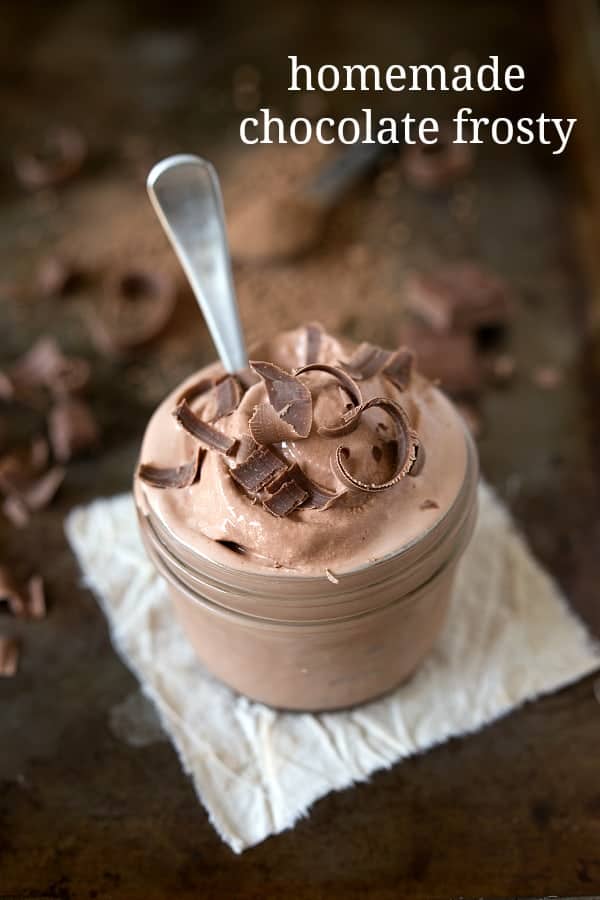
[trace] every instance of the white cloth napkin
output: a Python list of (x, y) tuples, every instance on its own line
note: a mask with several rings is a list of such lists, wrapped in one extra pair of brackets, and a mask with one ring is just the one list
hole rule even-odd
[(66, 532), (81, 565), (86, 583), (96, 594), (110, 625), (114, 646), (139, 679), (143, 692), (152, 700), (214, 827), (236, 853), (292, 826), (317, 798), (368, 778), (371, 773), (454, 736), (471, 732), (529, 699), (570, 683), (600, 667), (600, 652), (566, 604), (555, 583), (534, 560), (502, 504), (486, 485), (479, 487), (480, 512), (475, 534), (462, 562), (445, 630), (434, 652), (410, 681), (384, 698), (348, 711), (315, 715), (278, 712), (236, 694), (208, 674), (196, 658), (172, 612), (164, 585), (145, 556), (130, 495), (98, 500), (69, 514)]

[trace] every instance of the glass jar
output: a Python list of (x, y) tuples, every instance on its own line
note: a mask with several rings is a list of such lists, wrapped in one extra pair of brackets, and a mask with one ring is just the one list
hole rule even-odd
[(324, 576), (303, 576), (242, 570), (210, 559), (184, 545), (143, 501), (139, 490), (135, 492), (142, 537), (150, 558), (166, 581), (176, 614), (202, 662), (214, 674), (237, 691), (277, 708), (312, 711), (340, 708), (366, 701), (393, 689), (412, 673), (433, 646), (443, 626), (453, 586), (456, 567), (471, 537), (476, 517), (478, 462), (472, 439), (463, 426), (467, 449), (464, 479), (452, 506), (433, 526), (393, 554), (340, 575), (336, 584)]

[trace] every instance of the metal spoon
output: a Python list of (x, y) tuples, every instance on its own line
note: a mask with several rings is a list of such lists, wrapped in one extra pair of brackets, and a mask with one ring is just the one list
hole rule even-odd
[(203, 314), (218, 353), (226, 370), (231, 373), (247, 367), (248, 360), (239, 317), (224, 219), (223, 205), (218, 177), (212, 163), (193, 155), (181, 154), (166, 158), (153, 167), (147, 178), (147, 189), (151, 202), (183, 268)]

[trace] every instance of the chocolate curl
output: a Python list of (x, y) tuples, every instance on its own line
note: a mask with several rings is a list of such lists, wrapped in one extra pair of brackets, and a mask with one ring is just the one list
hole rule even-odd
[(269, 362), (251, 361), (249, 366), (264, 380), (269, 401), (282, 420), (291, 426), (296, 438), (305, 438), (309, 435), (312, 424), (312, 399), (310, 391), (296, 376), (289, 373)]
[(226, 375), (213, 386), (211, 400), (214, 401), (214, 409), (209, 416), (208, 421), (216, 421), (230, 414), (236, 410), (240, 402), (242, 395), (242, 389), (238, 380), (233, 375)]
[(332, 463), (333, 471), (341, 481), (351, 488), (369, 493), (375, 493), (389, 488), (395, 485), (410, 472), (411, 468), (415, 462), (419, 445), (418, 436), (412, 431), (406, 412), (397, 402), (388, 398), (374, 398), (365, 402), (354, 411), (354, 415), (358, 420), (366, 410), (372, 408), (380, 408), (389, 414), (395, 427), (395, 440), (397, 448), (397, 461), (395, 471), (389, 479), (381, 483), (366, 483), (355, 477), (349, 472), (344, 463), (344, 456), (348, 453), (348, 449), (341, 445), (337, 447)]
[(306, 326), (305, 333), (306, 346), (305, 351), (305, 365), (313, 364), (318, 362), (319, 355), (322, 338), (322, 328), (315, 323), (311, 323)]
[(415, 358), (414, 353), (408, 348), (402, 347), (392, 353), (383, 367), (381, 371), (400, 391), (405, 391), (410, 385)]
[(268, 496), (263, 502), (263, 506), (273, 515), (280, 518), (286, 517), (303, 504), (308, 497), (307, 492), (302, 489), (295, 480), (291, 479), (286, 481), (273, 493)]
[(173, 414), (179, 424), (209, 450), (214, 450), (227, 455), (231, 454), (237, 446), (237, 441), (203, 421), (190, 409), (188, 403), (184, 400), (178, 405)]
[(77, 174), (85, 159), (87, 152), (86, 142), (80, 132), (73, 128), (62, 127), (53, 129), (47, 133), (41, 146), (36, 150), (21, 151), (15, 154), (14, 163), (17, 176), (24, 187), (32, 190), (56, 185), (65, 181)]
[(357, 380), (366, 380), (381, 372), (391, 356), (390, 352), (371, 344), (365, 342), (360, 344), (350, 360), (344, 362), (340, 360), (340, 366)]
[(211, 377), (207, 377), (194, 382), (180, 393), (176, 401), (178, 405), (185, 401), (190, 404), (197, 398), (206, 394), (215, 386), (215, 379)]
[(270, 403), (264, 403), (256, 406), (253, 414), (248, 423), (249, 429), (253, 439), (257, 443), (263, 445), (296, 440), (298, 436), (294, 428), (289, 422), (285, 422)]
[(314, 371), (322, 372), (330, 375), (338, 381), (342, 389), (348, 396), (352, 404), (353, 409), (345, 413), (340, 424), (336, 425), (323, 425), (318, 427), (317, 432), (320, 436), (329, 437), (340, 436), (351, 432), (358, 426), (358, 420), (355, 421), (355, 412), (362, 402), (361, 390), (351, 377), (341, 369), (329, 365), (317, 363), (301, 367), (295, 371), (297, 376)]
[(244, 462), (238, 464), (230, 469), (230, 474), (235, 481), (250, 494), (256, 494), (263, 489), (279, 475), (287, 469), (286, 465), (279, 457), (266, 447), (258, 446), (250, 454)]
[(138, 477), (151, 486), (160, 489), (167, 489), (171, 488), (180, 489), (187, 487), (196, 482), (199, 478), (206, 451), (202, 448), (198, 448), (192, 460), (178, 467), (159, 467), (152, 464), (140, 464), (138, 471)]
[(0, 636), (0, 677), (12, 677), (17, 673), (19, 654), (19, 644), (17, 639), (4, 636)]
[[(285, 473), (285, 478), (294, 480), (307, 494), (307, 498), (302, 504), (302, 508), (318, 509), (323, 511), (330, 508), (333, 504), (347, 493), (345, 490), (340, 492), (332, 492), (320, 486), (306, 475), (303, 471), (297, 464), (293, 464), (291, 468)], [(269, 486), (271, 490), (274, 485)]]

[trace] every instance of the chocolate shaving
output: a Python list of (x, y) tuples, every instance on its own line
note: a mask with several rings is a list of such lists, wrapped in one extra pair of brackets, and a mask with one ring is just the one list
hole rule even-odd
[(321, 487), (306, 475), (298, 465), (294, 464), (288, 471), (287, 476), (294, 479), (298, 484), (308, 495), (307, 499), (302, 504), (303, 508), (308, 508), (317, 509), (323, 511), (330, 508), (334, 503), (346, 494), (346, 490), (339, 492), (333, 492)]
[(27, 601), (11, 574), (3, 565), (0, 569), (0, 600), (6, 603), (11, 613), (16, 617), (25, 617), (27, 614)]
[(230, 473), (236, 482), (250, 494), (255, 494), (263, 489), (278, 475), (287, 468), (285, 463), (267, 447), (257, 446), (250, 454), (244, 462), (238, 464), (230, 469)]
[(305, 438), (309, 435), (312, 424), (312, 397), (308, 388), (294, 375), (289, 373), (270, 362), (250, 361), (251, 368), (265, 381), (269, 401), (281, 419), (292, 427), (296, 437)]
[(285, 517), (301, 506), (308, 497), (307, 492), (302, 489), (295, 480), (287, 480), (273, 493), (268, 496), (263, 502), (263, 506), (276, 517)]
[(10, 374), (13, 384), (17, 389), (21, 387), (26, 389), (45, 386), (55, 393), (73, 392), (81, 389), (88, 383), (90, 372), (90, 367), (87, 361), (78, 357), (68, 357), (63, 354), (53, 337), (41, 337), (33, 345), (15, 364), (12, 368)]
[(419, 508), (422, 510), (435, 509), (439, 509), (439, 504), (435, 501), (430, 499), (426, 499), (421, 503)]
[(190, 408), (187, 401), (183, 400), (177, 407), (173, 414), (179, 424), (190, 434), (203, 444), (207, 449), (214, 450), (229, 455), (236, 449), (237, 441), (200, 419)]
[(107, 281), (105, 288), (105, 297), (99, 308), (90, 312), (88, 319), (91, 335), (100, 351), (113, 354), (124, 353), (148, 344), (165, 330), (174, 312), (177, 296), (175, 281), (167, 271), (132, 269), (123, 271)]
[(72, 177), (80, 170), (87, 153), (86, 143), (80, 132), (73, 128), (62, 127), (53, 129), (46, 134), (40, 148), (36, 150), (24, 150), (15, 154), (14, 163), (17, 176), (23, 185), (30, 190), (53, 186), (63, 182)]
[(0, 677), (11, 677), (15, 675), (18, 667), (19, 651), (19, 644), (16, 639), (0, 635)]
[(242, 395), (242, 390), (239, 381), (233, 375), (226, 375), (216, 383), (212, 390), (214, 402), (214, 408), (209, 417), (209, 421), (215, 421), (228, 415), (235, 411), (239, 405)]
[(392, 353), (383, 367), (381, 371), (400, 391), (404, 391), (409, 387), (415, 358), (413, 352), (406, 347), (402, 347)]
[(249, 429), (253, 439), (258, 444), (267, 445), (284, 441), (294, 441), (298, 436), (293, 426), (288, 422), (284, 421), (270, 403), (264, 403), (256, 406), (253, 414), (248, 423)]
[(50, 411), (48, 418), (48, 432), (54, 455), (59, 462), (66, 462), (79, 454), (88, 450), (98, 443), (99, 431), (96, 421), (88, 404), (81, 400), (70, 396), (65, 396), (59, 400)]
[(353, 419), (355, 411), (362, 402), (362, 396), (359, 387), (348, 374), (338, 367), (317, 363), (304, 366), (294, 372), (298, 376), (313, 371), (323, 372), (332, 376), (338, 381), (341, 388), (348, 395), (353, 407), (343, 415), (341, 424), (334, 426), (322, 425), (318, 427), (317, 432), (320, 436), (329, 437), (339, 436), (349, 433), (357, 426)]
[(322, 329), (318, 324), (311, 323), (306, 326), (305, 332), (306, 336), (305, 365), (309, 365), (318, 362), (319, 355), (322, 338)]
[(391, 356), (390, 352), (371, 344), (365, 342), (360, 344), (349, 361), (345, 362), (341, 361), (340, 366), (351, 375), (358, 380), (366, 380), (381, 372)]
[(396, 433), (395, 441), (397, 446), (397, 458), (395, 471), (389, 479), (381, 483), (366, 483), (352, 475), (345, 466), (344, 459), (349, 456), (349, 449), (341, 445), (337, 447), (332, 464), (334, 472), (349, 487), (369, 493), (379, 492), (395, 485), (409, 473), (417, 457), (417, 450), (419, 444), (417, 435), (412, 431), (406, 412), (397, 402), (389, 398), (373, 398), (360, 405), (353, 414), (358, 420), (368, 408), (381, 408), (389, 414), (394, 424)]
[(66, 472), (64, 468), (60, 466), (55, 466), (31, 484), (22, 494), (21, 498), (25, 503), (29, 510), (35, 511), (44, 508), (51, 502), (64, 479)]
[(28, 617), (37, 620), (44, 618), (46, 614), (46, 605), (44, 584), (42, 576), (38, 575), (34, 575), (29, 578), (27, 586), (28, 593), (27, 612)]
[(240, 438), (236, 454), (236, 461), (238, 464), (246, 461), (253, 451), (257, 449), (257, 445), (253, 438), (250, 435), (244, 434)]
[(198, 448), (194, 457), (191, 461), (177, 467), (159, 467), (152, 464), (140, 464), (138, 471), (139, 478), (151, 486), (160, 489), (167, 489), (172, 488), (179, 489), (188, 487), (199, 478), (206, 451), (202, 448)]
[(202, 396), (208, 392), (214, 387), (215, 379), (210, 377), (206, 377), (194, 382), (182, 391), (177, 398), (177, 405), (178, 405), (185, 401), (190, 405), (197, 397)]

